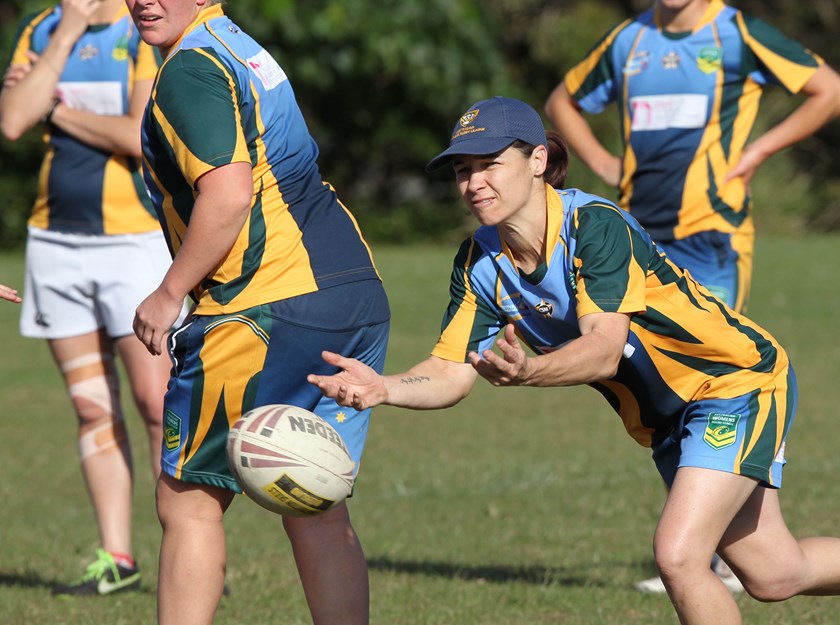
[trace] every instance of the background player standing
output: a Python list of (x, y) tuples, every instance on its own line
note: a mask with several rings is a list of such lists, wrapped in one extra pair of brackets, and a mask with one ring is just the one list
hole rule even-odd
[(60, 594), (105, 594), (139, 587), (140, 573), (132, 555), (131, 524), (133, 465), (119, 397), (118, 355), (124, 365), (135, 402), (146, 427), (153, 471), (159, 473), (163, 397), (170, 363), (151, 357), (132, 332), (133, 312), (139, 302), (156, 286), (171, 261), (145, 190), (139, 168), (141, 118), (158, 63), (153, 50), (141, 41), (122, 0), (66, 0), (24, 20), (0, 94), (0, 128), (7, 139), (16, 140), (27, 130), (45, 123), (47, 152), (43, 162), (38, 193), (28, 227), (25, 290), (20, 325), (23, 336), (46, 338), (77, 413), (81, 467), (94, 509), (101, 548), (79, 582), (53, 589)]
[[(771, 155), (810, 135), (840, 113), (840, 76), (817, 56), (764, 22), (716, 0), (657, 0), (651, 9), (612, 28), (583, 60), (568, 73), (546, 102), (545, 113), (583, 162), (610, 185), (619, 187), (619, 205), (633, 215), (671, 258), (735, 310), (744, 311), (748, 300), (752, 267), (754, 231), (751, 209), (750, 182), (758, 167)], [(773, 83), (806, 96), (804, 103), (783, 121), (748, 143), (763, 90)], [(613, 155), (596, 139), (581, 112), (599, 113), (611, 102), (617, 103), (624, 151), (622, 158)]]

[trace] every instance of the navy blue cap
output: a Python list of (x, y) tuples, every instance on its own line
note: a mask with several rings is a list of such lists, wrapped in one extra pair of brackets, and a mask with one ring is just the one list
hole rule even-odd
[(426, 171), (431, 171), (445, 164), (458, 155), (489, 155), (502, 151), (516, 141), (520, 140), (533, 146), (542, 145), (547, 147), (547, 141), (543, 122), (535, 109), (526, 103), (516, 99), (499, 96), (475, 103), (460, 117), (453, 130), (449, 147), (434, 158), (425, 166)]

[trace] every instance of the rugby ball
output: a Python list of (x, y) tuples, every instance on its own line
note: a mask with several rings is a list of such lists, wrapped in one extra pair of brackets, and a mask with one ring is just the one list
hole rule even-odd
[(353, 488), (355, 465), (342, 438), (330, 424), (312, 412), (296, 406), (276, 404), (258, 407), (248, 412), (233, 425), (227, 438), (227, 456), (231, 471), (244, 492), (249, 498), (270, 511), (287, 516), (311, 516), (325, 512), (344, 500)]

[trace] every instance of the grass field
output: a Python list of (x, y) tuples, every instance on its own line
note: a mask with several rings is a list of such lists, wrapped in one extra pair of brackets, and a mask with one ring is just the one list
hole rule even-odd
[[(376, 411), (351, 511), (371, 565), (372, 623), (394, 625), (500, 625), (558, 623), (573, 625), (656, 625), (677, 623), (667, 597), (636, 594), (631, 583), (652, 573), (651, 538), (664, 493), (647, 451), (632, 442), (604, 401), (591, 389), (494, 389), (481, 381), (472, 396), (452, 410), (418, 413), (383, 408)], [(52, 599), (51, 585), (77, 577), (97, 545), (89, 505), (76, 461), (74, 418), (44, 342), (21, 339), (17, 332), (17, 307), (0, 301), (0, 398), (4, 407), (0, 427), (0, 623), (11, 625), (153, 624), (159, 531), (153, 505), (153, 485), (136, 412), (127, 410), (137, 466), (135, 542), (145, 581), (141, 593), (90, 600)], [(800, 386), (800, 411), (789, 442), (783, 501), (788, 523), (797, 535), (840, 534), (839, 470), (840, 343), (833, 332), (840, 315), (840, 238), (759, 238), (751, 315), (780, 339), (796, 363)], [(233, 593), (224, 599), (215, 623), (303, 624), (310, 622), (287, 542), (277, 517), (240, 498), (226, 517), (229, 550), (228, 581)], [(388, 368), (392, 373), (425, 357), (435, 339), (446, 296), (452, 249), (386, 247), (375, 250), (395, 314)], [(745, 624), (837, 624), (840, 598), (801, 598), (769, 606), (741, 596)], [(20, 255), (0, 255), (0, 282), (20, 286), (22, 271)]]

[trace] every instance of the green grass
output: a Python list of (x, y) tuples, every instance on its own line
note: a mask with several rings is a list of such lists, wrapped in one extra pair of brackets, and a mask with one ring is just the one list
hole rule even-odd
[[(376, 411), (351, 511), (370, 563), (373, 623), (395, 625), (501, 625), (530, 623), (653, 625), (677, 623), (667, 597), (636, 594), (631, 583), (653, 573), (650, 540), (665, 494), (646, 451), (631, 440), (604, 401), (591, 389), (495, 389), (481, 381), (472, 395), (455, 409), (422, 413), (383, 408)], [(50, 585), (76, 577), (97, 545), (91, 513), (76, 461), (74, 421), (58, 375), (43, 342), (18, 337), (16, 306), (0, 301), (0, 397), (2, 401), (0, 475), (0, 624), (134, 624), (154, 622), (156, 561), (160, 533), (153, 507), (153, 487), (139, 421), (133, 409), (127, 410), (137, 469), (135, 532), (136, 553), (145, 573), (143, 593), (92, 600), (56, 600), (50, 596)], [(796, 364), (800, 385), (800, 410), (790, 439), (782, 500), (789, 525), (797, 535), (840, 533), (840, 489), (837, 485), (840, 389), (834, 378), (840, 370), (840, 345), (833, 332), (840, 315), (839, 238), (809, 236), (804, 238), (759, 237), (751, 315), (783, 341)], [(215, 623), (303, 624), (310, 622), (287, 542), (277, 517), (240, 498), (227, 515), (230, 597), (224, 598)], [(387, 369), (393, 373), (425, 357), (437, 336), (454, 249), (385, 247), (375, 250), (395, 314)], [(840, 599), (802, 598), (768, 606), (741, 596), (745, 624), (836, 624)], [(22, 271), (20, 255), (0, 255), (0, 282), (20, 286)]]

